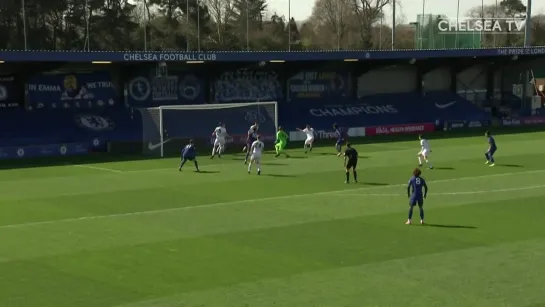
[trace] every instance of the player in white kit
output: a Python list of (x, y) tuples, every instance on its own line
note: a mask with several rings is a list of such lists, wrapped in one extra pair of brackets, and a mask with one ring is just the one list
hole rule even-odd
[(215, 140), (213, 146), (211, 158), (212, 160), (217, 154), (220, 159), (225, 149), (226, 139), (228, 135), (224, 124), (220, 122), (218, 126), (219, 127), (216, 127), (212, 135), (215, 136)]
[(305, 154), (308, 151), (312, 151), (312, 148), (315, 136), (315, 132), (313, 128), (309, 125), (308, 126), (307, 124), (305, 129), (301, 129), (297, 128), (297, 130), (302, 132), (306, 134), (306, 139), (304, 145)]
[(422, 159), (424, 159), (430, 169), (434, 168), (433, 167), (432, 165), (429, 161), (429, 155), (431, 152), (431, 148), (428, 141), (424, 139), (422, 135), (419, 135), (420, 144), (421, 148), (420, 152), (417, 154), (419, 163), (419, 166), (422, 166)]
[(256, 141), (253, 142), (249, 150), (251, 154), (250, 160), (248, 164), (248, 173), (250, 174), (251, 172), (252, 164), (255, 163), (257, 167), (257, 174), (260, 175), (261, 171), (261, 159), (264, 149), (264, 144), (261, 140), (260, 136), (258, 134), (256, 137)]

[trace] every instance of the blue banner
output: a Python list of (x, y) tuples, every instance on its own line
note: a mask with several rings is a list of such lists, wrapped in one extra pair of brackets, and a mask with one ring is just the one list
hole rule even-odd
[(387, 94), (383, 95), (367, 96), (364, 99), (338, 103), (310, 102), (293, 103), (280, 108), (280, 118), (283, 118), (282, 125), (291, 130), (308, 123), (318, 130), (328, 130), (334, 122), (349, 127), (364, 127), (390, 125), (398, 125), (412, 123), (433, 123), (447, 121), (461, 121), (472, 127), (478, 124), (484, 125), (490, 121), (491, 115), (466, 100), (446, 92), (441, 93), (428, 93), (424, 96), (414, 93)]
[(30, 78), (26, 86), (27, 106), (29, 110), (46, 108), (53, 109), (93, 108), (111, 106), (115, 105), (118, 100), (118, 95), (114, 85), (110, 74), (106, 72), (94, 72), (92, 73), (51, 74), (38, 75)]
[(28, 158), (46, 157), (59, 156), (80, 155), (89, 153), (90, 148), (89, 144), (85, 143), (70, 143), (68, 144), (52, 144), (36, 146), (16, 147), (0, 147), (0, 160), (5, 159)]
[(341, 99), (346, 99), (350, 94), (350, 88), (351, 82), (348, 73), (329, 72), (309, 71), (305, 71), (297, 74), (288, 80), (288, 101), (307, 100), (328, 99), (336, 100)]
[(166, 52), (162, 51), (154, 52), (145, 51), (125, 52), (121, 51), (103, 52), (68, 51), (64, 50), (56, 51), (36, 51), (0, 50), (0, 59), (7, 62), (58, 62), (60, 58), (65, 62), (155, 62), (159, 61), (172, 62), (206, 62), (210, 61), (227, 62), (288, 61), (337, 61), (350, 60), (355, 61), (359, 60), (414, 59), (445, 58), (476, 57), (491, 57), (541, 55), (545, 55), (545, 47), (534, 47), (494, 48), (472, 49), (426, 50), (390, 50), (370, 51), (362, 50), (325, 52), (321, 51), (300, 51), (292, 52), (276, 51), (250, 52), (233, 51), (211, 52)]
[(0, 76), (0, 108), (4, 108), (19, 107), (19, 99), (17, 98), (15, 84), (15, 76), (7, 76), (3, 75), (5, 76)]
[(127, 83), (126, 96), (129, 105), (139, 107), (153, 107), (163, 105), (200, 104), (205, 103), (204, 86), (204, 80), (194, 74), (188, 73), (183, 73), (177, 74), (175, 73), (168, 76), (159, 77), (143, 75), (137, 76)]
[(240, 70), (224, 72), (213, 82), (213, 93), (214, 101), (218, 103), (225, 102), (246, 102), (269, 101), (275, 101), (283, 98), (282, 87), (277, 73), (273, 71), (259, 70), (252, 70), (240, 69)]

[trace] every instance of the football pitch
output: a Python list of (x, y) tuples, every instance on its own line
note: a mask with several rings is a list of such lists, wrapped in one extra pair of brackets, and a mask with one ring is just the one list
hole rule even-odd
[(210, 160), (208, 150), (199, 152), (202, 173), (195, 173), (191, 162), (179, 173), (177, 158), (10, 169), (0, 170), (0, 306), (33, 307), (89, 306), (162, 307), (314, 307), (429, 306), (530, 307), (545, 306), (545, 132), (495, 136), (498, 148), (495, 167), (486, 167), (484, 155), (487, 145), (485, 136), (431, 140), (433, 170), (422, 170), (430, 190), (425, 204), (427, 225), (406, 225), (408, 204), (406, 184), (417, 164), (418, 140), (359, 145), (359, 184), (345, 184), (342, 160), (333, 154), (334, 147), (318, 148), (307, 156), (298, 148), (288, 150), (292, 157), (288, 159), (268, 154), (263, 158), (262, 175), (248, 174), (241, 154)]

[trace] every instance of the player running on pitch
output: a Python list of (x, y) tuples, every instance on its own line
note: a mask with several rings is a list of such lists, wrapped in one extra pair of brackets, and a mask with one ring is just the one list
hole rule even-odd
[(220, 122), (212, 134), (215, 138), (212, 151), (211, 159), (213, 159), (217, 154), (220, 159), (225, 149), (226, 141), (227, 135), (228, 137), (227, 131), (225, 127), (225, 124)]
[(248, 165), (248, 171), (249, 175), (251, 173), (252, 163), (256, 164), (257, 168), (257, 175), (261, 175), (261, 159), (263, 152), (264, 148), (264, 144), (261, 140), (260, 136), (256, 134), (256, 141), (254, 141), (250, 147), (249, 151), (251, 151), (251, 156)]
[(427, 139), (423, 138), (423, 136), (419, 134), (419, 137), (421, 148), (420, 152), (417, 155), (420, 168), (422, 165), (422, 158), (425, 161), (429, 168), (429, 169), (433, 169), (433, 165), (429, 162), (429, 155), (431, 152), (431, 148)]
[(199, 168), (198, 163), (196, 159), (196, 151), (193, 140), (190, 140), (188, 145), (187, 145), (182, 149), (181, 154), (181, 163), (179, 167), (179, 171), (181, 171), (184, 164), (188, 161), (193, 161), (196, 168), (196, 171), (199, 172)]
[(308, 126), (307, 124), (305, 129), (301, 129), (297, 128), (297, 130), (302, 132), (306, 134), (306, 139), (304, 145), (304, 149), (306, 154), (309, 150), (311, 153), (313, 146), (313, 144), (315, 136), (315, 132), (313, 128), (309, 125)]
[(497, 150), (497, 148), (494, 137), (493, 137), (489, 131), (485, 131), (485, 136), (487, 137), (489, 146), (487, 151), (485, 154), (486, 160), (487, 158), (486, 164), (488, 164), (492, 167), (495, 166), (495, 160), (493, 156)]
[(282, 127), (278, 127), (278, 130), (276, 134), (276, 145), (275, 143), (276, 156), (274, 157), (279, 157), (282, 153), (285, 157), (289, 157), (289, 155), (284, 152), (285, 148), (286, 148), (289, 137)]
[(357, 183), (357, 173), (356, 169), (358, 160), (358, 152), (353, 148), (352, 148), (350, 143), (346, 144), (347, 149), (345, 150), (344, 157), (344, 165), (346, 172), (346, 179), (345, 183), (349, 183), (350, 181), (350, 171), (351, 169), (353, 174), (354, 180), (354, 182)]
[(243, 152), (247, 153), (246, 154), (244, 164), (247, 164), (251, 153), (250, 148), (254, 141), (256, 141), (257, 133), (259, 126), (258, 122), (255, 122), (249, 129), (247, 133), (246, 145), (243, 149)]
[(420, 223), (424, 225), (424, 210), (423, 206), (424, 204), (424, 200), (427, 196), (428, 188), (424, 179), (420, 177), (421, 173), (420, 169), (417, 168), (413, 170), (413, 177), (409, 181), (407, 188), (407, 190), (409, 201), (409, 206), (408, 219), (406, 223), (409, 226), (412, 222), (413, 208), (418, 205), (421, 219)]
[(336, 124), (334, 124), (333, 127), (337, 136), (337, 140), (335, 146), (337, 152), (339, 157), (342, 155), (342, 150), (343, 144), (344, 146), (347, 141), (346, 134), (343, 128), (340, 127)]

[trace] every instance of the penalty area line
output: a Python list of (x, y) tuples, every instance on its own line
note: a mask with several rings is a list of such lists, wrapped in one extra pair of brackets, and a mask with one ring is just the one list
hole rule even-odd
[[(516, 191), (531, 190), (545, 187), (545, 185), (537, 185), (533, 186), (514, 188), (503, 189), (487, 190), (469, 191), (455, 192), (450, 192), (430, 193), (430, 196), (445, 195), (455, 196), (458, 195), (469, 195), (491, 193), (507, 192)], [(347, 196), (359, 196), (357, 197), (366, 196), (385, 196), (389, 197), (394, 196), (407, 196), (407, 194), (397, 193), (344, 193), (338, 195)]]
[(123, 171), (107, 168), (92, 166), (93, 165), (75, 164), (71, 165), (75, 167), (76, 167), (89, 169), (106, 172), (117, 173), (124, 173)]

